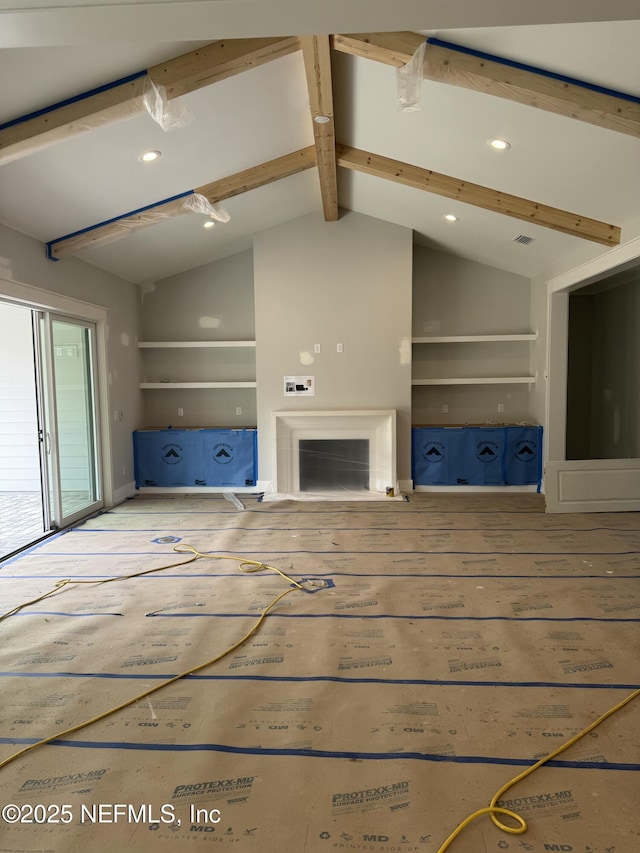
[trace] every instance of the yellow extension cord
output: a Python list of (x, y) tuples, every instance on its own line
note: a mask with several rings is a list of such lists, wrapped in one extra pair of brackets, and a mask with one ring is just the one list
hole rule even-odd
[[(494, 825), (499, 829), (507, 833), (519, 835), (527, 831), (528, 826), (524, 818), (513, 811), (495, 805), (507, 791), (516, 784), (530, 775), (540, 767), (566, 750), (592, 731), (605, 720), (640, 695), (639, 688), (605, 713), (579, 733), (552, 752), (510, 780), (497, 791), (491, 799), (489, 806), (474, 812), (461, 822), (440, 847), (436, 853), (445, 853), (454, 841), (471, 822), (482, 815), (489, 814)], [(498, 815), (504, 815), (512, 818), (520, 825), (510, 826), (499, 820)]]
[[(34, 599), (17, 606), (10, 611), (0, 616), (1, 621), (29, 606), (44, 600), (72, 584), (102, 584), (139, 577), (190, 563), (200, 558), (217, 559), (230, 559), (238, 562), (240, 571), (244, 573), (258, 572), (267, 569), (275, 572), (293, 585), (273, 599), (262, 611), (258, 619), (245, 635), (225, 651), (205, 662), (162, 682), (138, 695), (88, 720), (29, 745), (0, 763), (0, 770), (18, 758), (41, 746), (74, 733), (119, 711), (124, 709), (175, 682), (214, 664), (237, 649), (256, 633), (268, 613), (289, 593), (304, 587), (277, 568), (259, 561), (248, 560), (234, 555), (215, 555), (201, 553), (191, 545), (183, 544), (172, 549), (178, 553), (193, 555), (187, 560), (123, 576), (97, 581), (75, 580), (67, 579), (57, 582), (53, 589)], [(475, 811), (459, 824), (438, 849), (437, 853), (445, 853), (468, 825), (481, 816), (489, 815), (495, 826), (502, 831), (510, 834), (519, 835), (527, 831), (528, 825), (522, 816), (511, 810), (497, 806), (497, 802), (509, 789), (576, 743), (624, 706), (640, 695), (640, 689), (633, 692), (568, 741), (504, 784), (491, 798), (489, 806)], [(510, 817), (517, 823), (516, 827), (505, 824), (498, 816)]]
[(191, 553), (193, 557), (180, 563), (174, 563), (157, 568), (115, 578), (111, 578), (100, 581), (76, 581), (68, 579), (58, 582), (53, 589), (37, 598), (18, 606), (0, 617), (0, 621), (30, 605), (42, 601), (71, 584), (101, 584), (138, 577), (189, 563), (199, 558), (220, 559), (230, 559), (239, 562), (239, 570), (245, 573), (258, 572), (267, 569), (274, 571), (293, 585), (274, 598), (262, 611), (256, 622), (243, 637), (223, 652), (209, 660), (160, 683), (138, 695), (90, 719), (31, 744), (0, 762), (0, 770), (20, 757), (41, 746), (74, 733), (119, 711), (124, 709), (175, 682), (199, 671), (217, 662), (237, 649), (257, 631), (267, 615), (277, 604), (284, 597), (297, 589), (305, 589), (300, 584), (275, 567), (263, 563), (231, 555), (214, 555), (201, 553), (191, 545), (173, 546), (178, 553)]

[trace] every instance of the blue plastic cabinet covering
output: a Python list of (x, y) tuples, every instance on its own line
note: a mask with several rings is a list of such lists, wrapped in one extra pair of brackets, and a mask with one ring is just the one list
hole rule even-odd
[(193, 486), (202, 476), (199, 431), (181, 430), (170, 430), (143, 430), (134, 432), (134, 462), (136, 487), (157, 486)]
[(458, 467), (455, 484), (482, 485), (502, 485), (505, 481), (504, 461), (505, 439), (505, 428), (495, 428), (469, 427), (460, 430), (457, 452), (458, 460)]
[(257, 468), (256, 460), (257, 454), (257, 430), (201, 430), (204, 486), (252, 486), (256, 484)]
[(252, 486), (256, 484), (257, 468), (257, 431), (253, 429), (230, 430), (220, 429), (186, 430), (140, 430), (133, 433), (136, 488), (155, 486), (163, 487), (242, 486)]
[(457, 451), (461, 430), (454, 428), (412, 428), (412, 477), (416, 485), (448, 485), (455, 484), (458, 468), (458, 460)]
[(508, 429), (505, 453), (505, 484), (510, 485), (521, 485), (536, 484), (540, 485), (542, 473), (542, 426), (523, 427)]
[(541, 426), (509, 426), (490, 427), (413, 427), (412, 432), (412, 477), (415, 485), (536, 485), (540, 488), (542, 471), (542, 442), (543, 430)]

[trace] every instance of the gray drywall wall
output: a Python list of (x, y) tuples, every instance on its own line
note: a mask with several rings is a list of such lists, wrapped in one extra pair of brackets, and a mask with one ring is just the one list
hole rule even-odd
[[(142, 300), (141, 341), (226, 341), (255, 339), (253, 270), (253, 252), (246, 251), (143, 287)], [(144, 390), (144, 425), (154, 427), (256, 427), (255, 389), (204, 389)], [(172, 349), (142, 349), (142, 381), (255, 381), (255, 348), (172, 348)]]
[(0, 277), (104, 307), (108, 312), (107, 364), (109, 376), (109, 411), (122, 412), (122, 419), (111, 420), (111, 456), (114, 492), (127, 486), (134, 480), (133, 464), (132, 431), (140, 425), (141, 403), (139, 384), (139, 354), (136, 346), (139, 318), (139, 291), (138, 286), (96, 268), (77, 258), (67, 258), (54, 262), (46, 259), (44, 244), (19, 232), (0, 225)]
[[(324, 222), (321, 215), (315, 213), (265, 231), (254, 237), (254, 261), (256, 310), (258, 435), (259, 439), (259, 480), (270, 482), (272, 475), (271, 444), (271, 412), (286, 410), (395, 409), (397, 413), (398, 443), (397, 467), (399, 480), (410, 479), (410, 407), (411, 403), (410, 366), (412, 239), (411, 230), (355, 213), (342, 212), (338, 222)], [(315, 380), (315, 397), (284, 397), (284, 376), (312, 376)], [(343, 344), (343, 353), (337, 353), (337, 343)], [(321, 353), (314, 353), (315, 344), (320, 344)]]
[[(532, 326), (530, 280), (525, 277), (438, 251), (416, 246), (414, 250), (413, 277), (413, 337), (531, 333), (536, 328)], [(413, 386), (413, 421), (414, 425), (439, 424), (538, 422), (532, 413), (530, 385), (502, 384), (488, 385), (449, 385)], [(532, 375), (530, 371), (532, 354), (538, 342), (476, 342), (472, 343), (413, 344), (413, 376), (417, 379)], [(504, 412), (497, 411), (500, 404)]]

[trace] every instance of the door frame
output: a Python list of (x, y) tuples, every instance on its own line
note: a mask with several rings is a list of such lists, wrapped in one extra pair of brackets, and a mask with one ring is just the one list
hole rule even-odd
[[(56, 528), (64, 528), (102, 508), (104, 504), (104, 490), (102, 480), (100, 429), (100, 408), (97, 390), (98, 384), (96, 349), (96, 322), (51, 311), (37, 313), (41, 323), (41, 341), (44, 352), (40, 367), (42, 371), (46, 360), (46, 367), (41, 378), (49, 377), (43, 392), (47, 399), (48, 420), (45, 415), (46, 434), (51, 437), (50, 461), (52, 518)], [(97, 497), (88, 504), (66, 515), (64, 507), (61, 435), (59, 418), (60, 410), (59, 402), (60, 378), (54, 352), (56, 346), (54, 326), (56, 322), (89, 331), (87, 359), (89, 401), (89, 419), (92, 424), (89, 437), (93, 446), (90, 455), (91, 470), (89, 476)]]
[[(640, 459), (610, 460), (566, 460), (568, 341), (569, 294), (582, 287), (640, 264), (640, 236), (547, 282), (547, 349), (545, 409), (546, 413), (546, 439), (544, 445), (544, 478), (547, 512), (576, 512), (640, 510)], [(602, 494), (598, 495), (599, 486), (594, 489), (595, 482), (602, 483)], [(621, 491), (617, 491), (619, 481)]]
[(104, 307), (4, 278), (0, 276), (0, 297), (4, 300), (32, 309), (49, 311), (80, 320), (94, 323), (96, 331), (96, 367), (97, 385), (96, 389), (97, 415), (99, 427), (99, 463), (102, 480), (103, 503), (106, 507), (114, 504), (114, 490), (113, 467), (111, 453), (111, 435), (108, 372), (107, 350), (108, 310)]

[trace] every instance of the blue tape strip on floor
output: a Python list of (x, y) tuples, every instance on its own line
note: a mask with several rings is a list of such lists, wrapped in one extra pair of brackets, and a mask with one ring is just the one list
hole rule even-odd
[(19, 617), (26, 617), (35, 615), (44, 616), (60, 616), (76, 618), (81, 618), (93, 616), (114, 616), (121, 617), (125, 614), (119, 613), (98, 612), (76, 613), (49, 611), (40, 611), (28, 610), (30, 611), (14, 613), (10, 618)]
[[(280, 514), (291, 515), (305, 515), (330, 514), (338, 512), (334, 509), (294, 510), (270, 510), (267, 504), (262, 505), (266, 508), (257, 510), (249, 508), (244, 509), (241, 514), (253, 513), (264, 515), (276, 515)], [(536, 509), (522, 510), (507, 510), (491, 511), (473, 510), (449, 511), (432, 508), (432, 511), (440, 515), (490, 515), (494, 516), (499, 514), (512, 515), (525, 514), (529, 515), (535, 513)], [(376, 512), (388, 512), (394, 505), (390, 503), (381, 508), (369, 509), (340, 509), (339, 514), (362, 513), (366, 512), (368, 517)], [(194, 510), (188, 510), (187, 514), (203, 513), (209, 515), (223, 515), (227, 516), (235, 514), (235, 510), (228, 509), (224, 511)], [(123, 512), (114, 514), (139, 515), (172, 514), (184, 515), (178, 511), (165, 510), (167, 511), (139, 512)], [(401, 504), (401, 510), (404, 515), (408, 513), (423, 514), (424, 508), (417, 510), (405, 509), (405, 504)], [(366, 506), (370, 507), (372, 502), (366, 501)], [(380, 497), (380, 501), (384, 502), (384, 497)]]
[[(191, 752), (208, 751), (242, 755), (267, 756), (280, 756), (326, 758), (338, 758), (354, 760), (414, 760), (463, 764), (485, 764), (529, 767), (537, 762), (530, 759), (518, 759), (477, 756), (456, 756), (415, 752), (371, 752), (341, 751), (293, 748), (237, 747), (216, 743), (185, 744), (78, 741), (68, 741), (60, 739), (50, 741), (48, 745), (84, 749), (120, 749), (138, 751)], [(621, 763), (588, 761), (578, 762), (553, 759), (544, 766), (579, 769), (640, 771), (640, 763)], [(27, 745), (40, 742), (35, 738), (8, 738), (0, 737), (0, 743), (20, 745)]]
[[(328, 570), (315, 572), (305, 568), (305, 574), (309, 576), (318, 576), (368, 578), (412, 578), (425, 579), (442, 578), (498, 580), (511, 579), (532, 579), (545, 582), (557, 580), (567, 580), (582, 581), (586, 579), (609, 581), (620, 581), (637, 580), (640, 575), (617, 575), (613, 574), (583, 575), (561, 575), (495, 574), (423, 573), (371, 573), (339, 572)], [(192, 578), (226, 579), (231, 577), (236, 578), (242, 577), (237, 573), (204, 573), (156, 574), (140, 575), (138, 579), (149, 580), (162, 580)], [(28, 579), (47, 580), (54, 580), (58, 578), (68, 578), (68, 574), (30, 575), (6, 575), (0, 576), (0, 580), (24, 580)], [(96, 582), (102, 579), (114, 579), (118, 578), (127, 579), (125, 576), (101, 574), (102, 575), (83, 575), (82, 579), (96, 578)], [(264, 575), (261, 580), (271, 579), (276, 581), (276, 576)]]
[(70, 532), (71, 532), (70, 528), (65, 530), (57, 531), (46, 535), (40, 540), (32, 545), (21, 550), (16, 554), (9, 558), (0, 562), (0, 571), (3, 571), (5, 567), (11, 564), (25, 556), (33, 553), (54, 540), (59, 538)]
[[(634, 691), (640, 688), (640, 684), (617, 684), (566, 682), (529, 681), (487, 681), (428, 679), (363, 678), (332, 676), (294, 676), (236, 675), (205, 675), (195, 674), (186, 676), (184, 680), (195, 681), (237, 681), (303, 683), (323, 682), (355, 684), (408, 685), (444, 687), (451, 686), (461, 686), (503, 688), (531, 688), (617, 690)], [(149, 680), (162, 681), (174, 678), (178, 673), (150, 674), (126, 672), (122, 673), (32, 672), (0, 672), (0, 677), (25, 678), (95, 678), (125, 680)]]
[[(380, 533), (393, 532), (419, 532), (425, 535), (441, 531), (453, 533), (466, 532), (516, 533), (520, 532), (550, 535), (604, 531), (609, 531), (631, 535), (639, 535), (640, 531), (635, 529), (607, 527), (577, 528), (560, 528), (556, 529), (527, 527), (521, 528), (491, 526), (487, 528), (479, 527), (460, 528), (444, 527), (373, 527), (369, 525), (364, 525), (360, 527), (345, 527), (333, 528), (334, 532), (365, 531), (373, 535)], [(282, 527), (271, 527), (265, 526), (255, 527), (227, 526), (225, 527), (190, 528), (181, 528), (181, 533), (192, 532), (218, 533), (231, 531), (260, 532), (274, 530), (282, 533)], [(156, 527), (134, 528), (87, 528), (82, 526), (72, 529), (78, 533), (96, 533), (101, 532), (126, 534), (137, 532), (148, 533), (166, 529)], [(305, 531), (317, 533), (318, 527), (298, 527), (288, 526), (286, 531)]]
[[(249, 550), (233, 549), (236, 555), (244, 554), (281, 555), (286, 556), (294, 554), (325, 555), (335, 556), (356, 555), (414, 555), (476, 555), (486, 556), (501, 555), (514, 557), (514, 551), (452, 551), (444, 550), (440, 551), (428, 550), (396, 551), (381, 551), (377, 550), (365, 551), (327, 550), (284, 550), (268, 551), (261, 548)], [(616, 557), (620, 556), (640, 554), (640, 550), (626, 551), (579, 552), (571, 551), (536, 551), (530, 552), (518, 551), (516, 556), (528, 555), (543, 556), (560, 556), (564, 557), (577, 556), (585, 557), (596, 556), (609, 556)], [(114, 557), (125, 556), (140, 556), (163, 553), (170, 555), (177, 552), (138, 551), (90, 552), (83, 551), (75, 552), (53, 552), (46, 552), (46, 556), (67, 557), (100, 556)], [(201, 552), (207, 556), (215, 557), (228, 553), (224, 551), (208, 551)]]
[[(497, 621), (520, 622), (588, 622), (623, 623), (640, 623), (640, 618), (622, 618), (588, 617), (581, 616), (571, 617), (544, 617), (466, 616), (414, 615), (374, 614), (359, 613), (355, 614), (336, 613), (314, 614), (293, 614), (271, 611), (268, 618), (313, 619), (331, 618), (340, 619), (380, 619), (403, 620), (442, 621)], [(183, 613), (156, 612), (147, 614), (147, 618), (246, 618), (256, 614), (249, 613)], [(29, 611), (35, 615), (37, 611)]]

